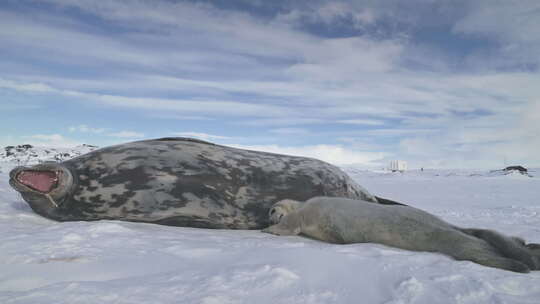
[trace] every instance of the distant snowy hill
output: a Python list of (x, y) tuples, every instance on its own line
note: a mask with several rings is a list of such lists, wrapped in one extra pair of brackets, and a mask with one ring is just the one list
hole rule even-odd
[(11, 146), (7, 146), (1, 149), (0, 150), (0, 172), (9, 170), (10, 168), (21, 165), (32, 165), (47, 161), (63, 161), (95, 150), (99, 147), (84, 144), (73, 148), (59, 148), (37, 147), (27, 144), (21, 144), (23, 145)]

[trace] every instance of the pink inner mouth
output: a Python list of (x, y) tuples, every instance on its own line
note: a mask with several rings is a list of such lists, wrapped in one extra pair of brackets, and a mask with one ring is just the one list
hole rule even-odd
[(47, 193), (51, 191), (57, 185), (58, 181), (58, 176), (56, 172), (50, 171), (22, 171), (17, 175), (16, 179), (21, 183), (32, 189), (40, 192)]

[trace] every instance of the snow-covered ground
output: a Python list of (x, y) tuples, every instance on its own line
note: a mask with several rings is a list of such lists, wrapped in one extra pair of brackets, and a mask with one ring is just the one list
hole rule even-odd
[[(299, 237), (279, 237), (254, 231), (209, 230), (112, 221), (57, 223), (36, 215), (8, 185), (7, 171), (14, 164), (4, 162), (0, 167), (0, 249), (0, 303), (192, 303), (215, 304), (242, 303), (498, 303), (540, 303), (540, 272), (521, 274), (485, 267), (466, 261), (458, 262), (439, 254), (411, 252), (373, 244), (333, 245)], [(485, 171), (431, 170), (396, 173), (369, 171), (346, 168), (350, 175), (374, 194), (404, 202), (437, 215), (457, 225), (490, 228), (509, 234), (520, 236), (531, 242), (540, 242), (540, 174), (532, 172), (530, 177), (517, 174), (502, 175)]]

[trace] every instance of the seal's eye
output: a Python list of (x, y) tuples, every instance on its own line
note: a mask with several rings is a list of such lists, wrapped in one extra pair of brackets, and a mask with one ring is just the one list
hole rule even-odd
[(270, 215), (273, 215), (276, 211), (276, 210), (272, 208), (270, 212)]

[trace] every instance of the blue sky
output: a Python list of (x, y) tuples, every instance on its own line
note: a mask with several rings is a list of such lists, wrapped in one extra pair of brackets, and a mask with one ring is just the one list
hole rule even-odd
[(410, 167), (499, 168), (506, 163), (540, 167), (540, 2), (523, 0), (509, 1), (265, 1), (261, 0), (213, 1), (162, 1), (4, 0), (0, 5), (0, 145), (31, 143), (39, 145), (67, 146), (85, 143), (101, 146), (141, 139), (169, 136), (197, 137), (218, 143), (268, 151), (317, 157), (337, 164), (356, 164), (383, 166), (393, 159), (407, 159)]

